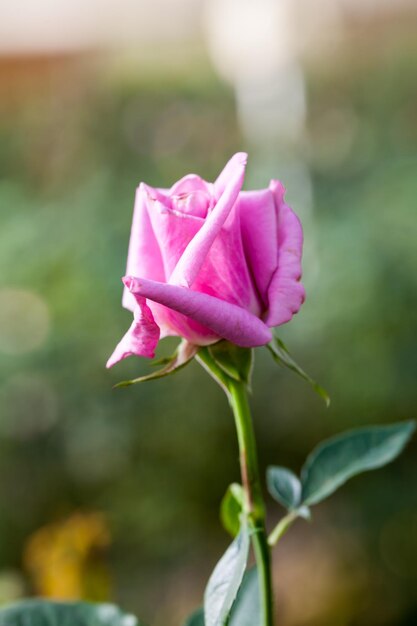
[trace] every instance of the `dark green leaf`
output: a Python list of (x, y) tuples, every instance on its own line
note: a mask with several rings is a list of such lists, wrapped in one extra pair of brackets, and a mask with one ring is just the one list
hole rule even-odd
[(243, 348), (224, 340), (222, 340), (208, 347), (209, 352), (217, 364), (228, 376), (237, 381), (249, 383), (251, 375), (253, 363), (253, 350), (249, 348)]
[(210, 578), (205, 592), (204, 605), (205, 626), (224, 626), (227, 622), (232, 606), (242, 582), (247, 563), (249, 548), (249, 534), (245, 524), (238, 535), (217, 564)]
[(163, 358), (153, 364), (155, 365), (165, 363), (164, 367), (147, 375), (139, 377), (135, 379), (123, 381), (113, 386), (116, 388), (129, 386), (135, 384), (158, 379), (175, 373), (189, 363), (196, 354), (198, 347), (184, 340), (182, 340), (174, 354), (169, 358)]
[(351, 431), (327, 440), (314, 449), (307, 459), (302, 471), (302, 501), (306, 504), (314, 504), (326, 498), (351, 477), (359, 473), (381, 467), (393, 460), (399, 455), (410, 438), (415, 428), (414, 422), (405, 422), (396, 425), (367, 427)]
[(313, 380), (295, 361), (290, 354), (284, 343), (276, 336), (272, 342), (266, 346), (271, 353), (275, 361), (279, 364), (290, 369), (310, 384), (314, 390), (325, 402), (328, 407), (330, 403), (330, 398), (326, 390)]
[(287, 510), (293, 510), (299, 506), (301, 498), (301, 483), (297, 476), (287, 468), (276, 466), (272, 466), (267, 469), (267, 482), (268, 490), (272, 497), (284, 506)]
[(186, 621), (184, 625), (185, 626), (205, 626), (204, 617), (204, 609), (200, 608), (191, 615)]
[(261, 626), (261, 606), (259, 592), (259, 585), (256, 567), (253, 567), (245, 573), (242, 583), (232, 608), (231, 616), (227, 626)]
[(242, 486), (237, 483), (232, 483), (228, 488), (225, 495), (222, 500), (220, 508), (220, 518), (225, 529), (234, 537), (239, 533), (241, 523), (240, 519), (243, 508), (244, 500), (244, 492)]
[(31, 599), (7, 606), (0, 611), (0, 626), (140, 626), (138, 619), (132, 615), (123, 613), (119, 608), (111, 604), (96, 604), (84, 602), (59, 602), (36, 599)]

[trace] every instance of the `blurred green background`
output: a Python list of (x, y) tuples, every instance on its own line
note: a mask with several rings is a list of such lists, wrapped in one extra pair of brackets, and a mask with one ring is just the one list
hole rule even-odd
[[(117, 55), (94, 51), (0, 55), (0, 602), (31, 594), (114, 600), (154, 626), (175, 626), (200, 602), (206, 579), (229, 540), (218, 521), (219, 502), (229, 482), (240, 479), (233, 421), (222, 393), (195, 362), (172, 378), (122, 390), (112, 390), (114, 382), (149, 371), (146, 361), (132, 358), (108, 372), (103, 364), (130, 323), (130, 314), (119, 306), (135, 188), (141, 180), (163, 188), (190, 171), (212, 180), (235, 151), (249, 150), (248, 185), (266, 186), (272, 171), (287, 187), (289, 201), (303, 218), (306, 243), (304, 270), (307, 299), (301, 313), (279, 332), (298, 361), (329, 391), (333, 401), (329, 410), (302, 381), (273, 364), (266, 350), (257, 350), (252, 402), (263, 468), (275, 462), (298, 470), (311, 447), (327, 436), (355, 426), (404, 420), (416, 416), (417, 148), (417, 46), (407, 19), (354, 24), (332, 54), (319, 59), (297, 57), (296, 70), (301, 72), (307, 112), (294, 138), (274, 131), (265, 143), (249, 130), (250, 117), (242, 115), (241, 84), (221, 80), (204, 45), (173, 46), (156, 55)], [(331, 500), (317, 508), (312, 525), (300, 521), (274, 556), (277, 613), (281, 626), (409, 626), (417, 624), (417, 445), (415, 441), (394, 465), (352, 481)], [(271, 527), (283, 512), (268, 498)], [(160, 349), (164, 354), (174, 347), (170, 339)]]

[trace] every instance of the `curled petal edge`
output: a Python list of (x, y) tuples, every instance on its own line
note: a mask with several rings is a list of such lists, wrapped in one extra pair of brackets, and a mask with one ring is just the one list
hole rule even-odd
[(117, 363), (127, 357), (132, 355), (153, 358), (155, 355), (155, 350), (160, 337), (160, 330), (154, 319), (152, 312), (143, 297), (135, 297), (137, 303), (134, 312), (134, 319), (131, 326), (119, 343), (110, 357), (107, 362), (106, 367), (110, 368)]
[(277, 208), (278, 224), (278, 238), (279, 242), (278, 251), (277, 268), (271, 280), (268, 290), (269, 307), (265, 317), (266, 324), (271, 328), (288, 322), (300, 309), (305, 299), (305, 290), (300, 281), (302, 273), (301, 262), (303, 242), (303, 234), (301, 222), (295, 213), (284, 201), (285, 188), (279, 181), (271, 180), (270, 189), (274, 195)]
[(234, 304), (229, 303), (213, 296), (203, 293), (194, 291), (180, 286), (127, 276), (123, 278), (123, 282), (136, 299), (146, 298), (163, 305), (186, 316), (208, 328), (221, 338), (225, 339), (241, 347), (254, 347), (264, 345), (270, 342), (273, 334), (265, 323), (248, 311)]

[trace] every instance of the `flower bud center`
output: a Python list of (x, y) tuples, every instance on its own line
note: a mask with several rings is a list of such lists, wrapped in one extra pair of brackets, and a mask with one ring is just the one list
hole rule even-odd
[(171, 196), (172, 204), (172, 208), (180, 212), (202, 218), (205, 218), (210, 205), (210, 196), (206, 191), (200, 190), (196, 190), (191, 192)]

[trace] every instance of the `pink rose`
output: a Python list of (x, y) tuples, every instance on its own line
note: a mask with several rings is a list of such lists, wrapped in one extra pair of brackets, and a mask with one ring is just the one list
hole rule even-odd
[(288, 322), (300, 308), (305, 296), (304, 289), (300, 282), (303, 234), (299, 219), (284, 201), (284, 186), (274, 179), (266, 190), (242, 191), (247, 155), (239, 152), (230, 160), (214, 183), (208, 183), (195, 174), (186, 175), (169, 190), (152, 188), (142, 183), (137, 190), (124, 286), (123, 305), (134, 313), (134, 321), (108, 361), (108, 368), (129, 355), (153, 357), (159, 339), (168, 336), (179, 336), (196, 345), (208, 345), (222, 338), (243, 347), (253, 347), (267, 344), (272, 338), (270, 328)]

